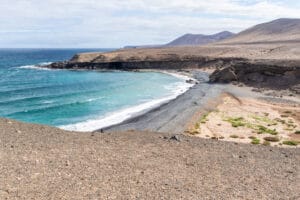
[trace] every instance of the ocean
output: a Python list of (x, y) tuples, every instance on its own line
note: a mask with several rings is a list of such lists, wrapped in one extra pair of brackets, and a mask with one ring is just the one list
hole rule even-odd
[(66, 130), (83, 131), (91, 131), (115, 124), (119, 123), (133, 116), (173, 99), (188, 89), (191, 85), (186, 83), (184, 77), (169, 74), (154, 72), (133, 72), (111, 71), (104, 72), (96, 71), (86, 71), (54, 70), (38, 68), (37, 65), (45, 65), (53, 62), (67, 60), (71, 58), (74, 54), (82, 52), (104, 52), (112, 49), (0, 49), (0, 117), (15, 119), (25, 122), (49, 125), (59, 127)]

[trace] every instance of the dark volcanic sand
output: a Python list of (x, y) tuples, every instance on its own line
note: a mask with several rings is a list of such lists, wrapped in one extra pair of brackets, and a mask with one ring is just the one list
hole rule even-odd
[(180, 136), (180, 141), (170, 140), (168, 134), (144, 132), (104, 133), (81, 133), (69, 132), (44, 126), (26, 124), (0, 118), (0, 199), (300, 199), (300, 149), (296, 148), (289, 149), (250, 145), (251, 144), (238, 144), (207, 139)]
[(181, 133), (185, 131), (185, 127), (188, 122), (199, 109), (209, 109), (208, 102), (213, 102), (213, 99), (218, 99), (219, 95), (221, 94), (225, 87), (221, 85), (215, 84), (211, 84), (207, 83), (209, 79), (208, 74), (200, 71), (192, 71), (193, 77), (199, 81), (199, 84), (195, 85), (189, 90), (175, 99), (169, 102), (147, 112), (137, 116), (129, 119), (119, 124), (103, 129), (103, 130), (108, 131), (120, 131), (133, 130), (146, 131), (164, 132)]

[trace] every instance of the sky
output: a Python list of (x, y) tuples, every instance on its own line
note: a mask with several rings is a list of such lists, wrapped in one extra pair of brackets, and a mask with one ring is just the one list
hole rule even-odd
[(179, 36), (186, 33), (203, 34), (211, 34), (226, 30), (236, 33), (257, 24), (273, 20), (279, 18), (300, 18), (300, 0), (265, 0), (261, 1), (255, 0), (0, 0), (0, 48), (115, 48), (130, 45), (161, 44), (167, 43)]

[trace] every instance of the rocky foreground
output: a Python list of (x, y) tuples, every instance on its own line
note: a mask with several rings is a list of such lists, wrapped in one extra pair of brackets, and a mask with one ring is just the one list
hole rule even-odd
[(83, 133), (69, 132), (44, 126), (26, 124), (1, 118), (0, 123), (0, 199), (300, 199), (300, 149), (288, 149), (218, 141), (210, 139), (193, 138), (180, 135), (144, 132), (105, 133)]

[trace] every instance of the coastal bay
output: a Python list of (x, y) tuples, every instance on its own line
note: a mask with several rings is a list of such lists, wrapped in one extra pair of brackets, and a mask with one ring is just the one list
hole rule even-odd
[[(232, 34), (223, 40), (220, 38), (204, 45), (172, 46), (167, 45), (151, 46), (133, 46), (110, 51), (92, 50), (88, 52), (80, 50), (26, 50), (4, 50), (4, 56), (0, 56), (0, 89), (0, 124), (0, 199), (196, 199), (300, 199), (300, 47), (300, 19), (287, 19), (283, 18), (251, 27), (237, 34)], [(188, 35), (179, 40), (179, 44), (200, 44), (202, 35)], [(18, 56), (9, 54), (16, 51)], [(36, 55), (40, 51), (47, 53)], [(31, 52), (24, 56), (25, 51)]]

